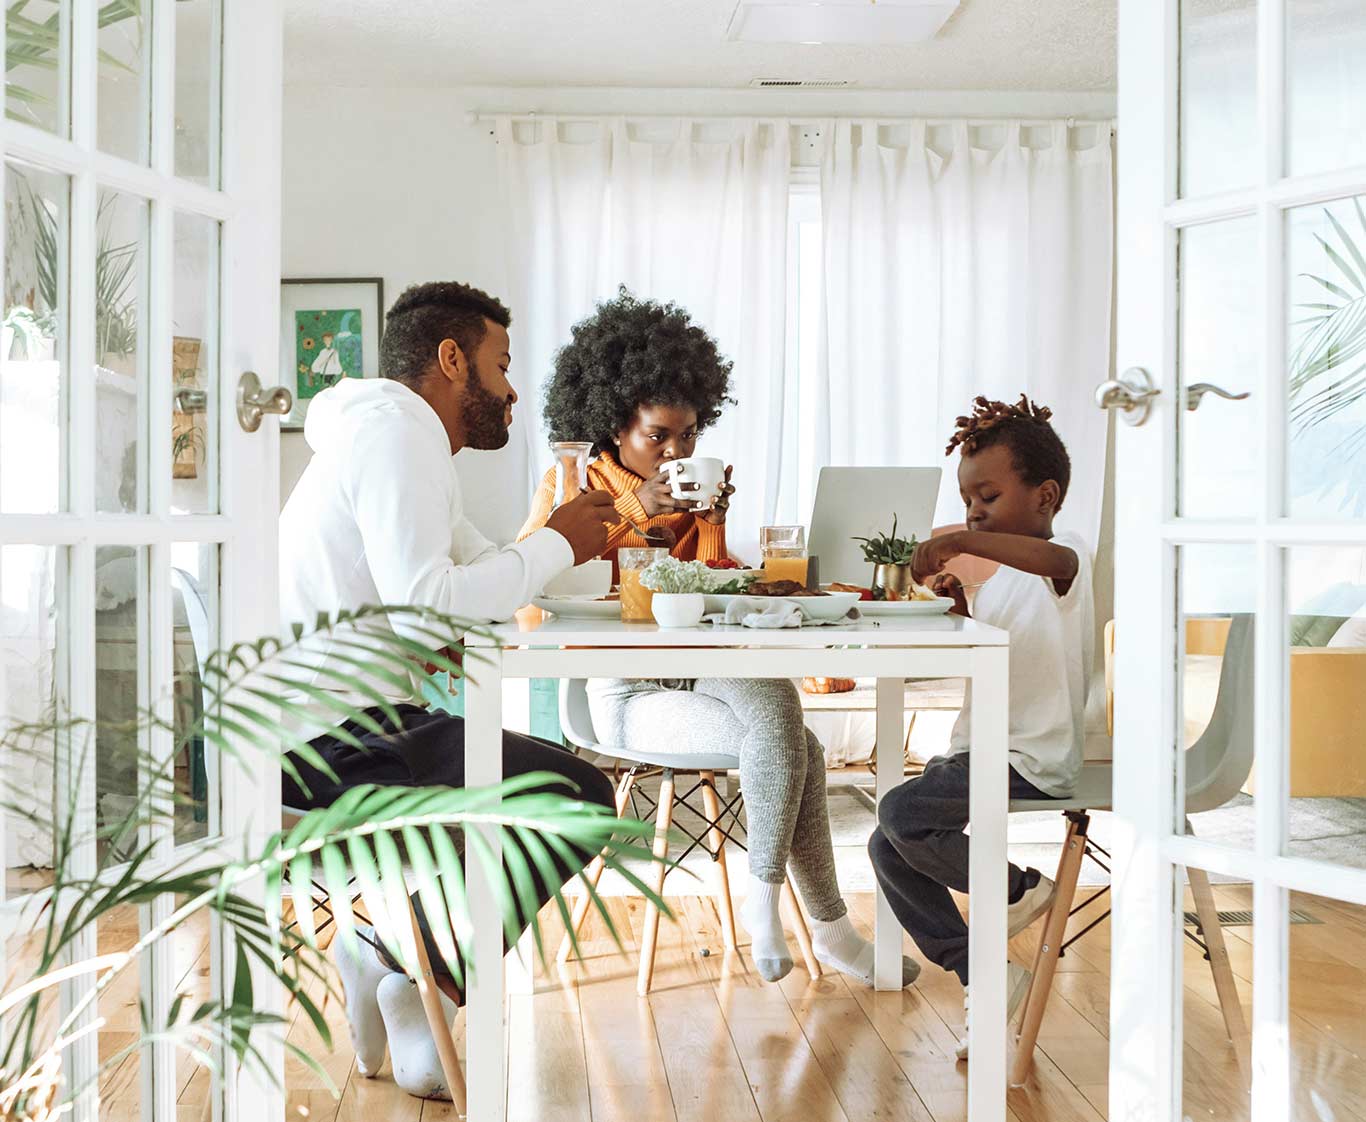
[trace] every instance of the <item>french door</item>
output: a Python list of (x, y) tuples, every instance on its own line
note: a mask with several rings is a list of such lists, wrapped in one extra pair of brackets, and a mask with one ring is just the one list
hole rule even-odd
[[(1114, 878), (1109, 1117), (1134, 1122), (1191, 1117), (1303, 1122), (1366, 1117), (1359, 1058), (1366, 1041), (1366, 724), (1366, 279), (1366, 7), (1357, 0), (1119, 0), (1118, 370), (1130, 372), (1118, 442), (1116, 806), (1121, 842)], [(1221, 923), (1197, 916), (1202, 871), (1210, 876)], [(1250, 1061), (1241, 1062), (1237, 1028), (1241, 1016), (1251, 1028)], [(1202, 948), (1208, 947), (1225, 984), (1216, 988)]]
[[(54, 876), (54, 833), (73, 823), (69, 871), (86, 876), (119, 852), (115, 828), (146, 789), (152, 767), (172, 762), (177, 796), (141, 835), (166, 862), (230, 841), (235, 851), (257, 844), (279, 820), (278, 772), (219, 758), (209, 745), (138, 728), (137, 713), (152, 708), (179, 729), (198, 717), (200, 665), (213, 649), (274, 631), (278, 437), (273, 419), (250, 435), (239, 423), (236, 397), (242, 372), (254, 370), (268, 387), (277, 381), (281, 20), (278, 0), (8, 0), (0, 14), (6, 51), (5, 117), (0, 126), (3, 190), (4, 327), (0, 358), (0, 723), (43, 722), (66, 715), (98, 722), (95, 736), (39, 735), (0, 760), (9, 812), (0, 817), (2, 976), (22, 981), (35, 953), (32, 918)], [(283, 1111), (267, 1081), (232, 1067), (221, 1081), (166, 1042), (137, 1047), (142, 1016), (157, 1025), (182, 993), (196, 1002), (222, 996), (234, 959), (227, 935), (202, 918), (154, 949), (85, 1015), (103, 1024), (65, 1049), (62, 1074), (80, 1119), (275, 1118)], [(78, 959), (123, 950), (174, 906), (167, 901), (111, 911), (70, 955)], [(79, 1001), (93, 982), (88, 973), (66, 982), (51, 1018)]]

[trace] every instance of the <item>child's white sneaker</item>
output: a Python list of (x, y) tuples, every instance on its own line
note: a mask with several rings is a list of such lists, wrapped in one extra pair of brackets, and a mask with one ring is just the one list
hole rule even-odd
[[(1014, 963), (1007, 962), (1007, 1027), (1027, 994), (1032, 975), (1030, 971)], [(968, 1030), (971, 1016), (970, 1009), (970, 987), (964, 986), (964, 1028), (956, 1049), (957, 1059), (964, 1060), (968, 1059)]]
[(1041, 874), (1038, 883), (1033, 887), (1026, 890), (1018, 901), (1008, 905), (1008, 936), (1013, 937), (1021, 932), (1051, 908), (1056, 895), (1056, 883)]

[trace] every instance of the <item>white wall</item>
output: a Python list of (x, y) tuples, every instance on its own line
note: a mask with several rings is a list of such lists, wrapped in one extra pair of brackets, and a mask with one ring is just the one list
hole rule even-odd
[[(964, 117), (1111, 117), (1115, 99), (1109, 94), (850, 91), (781, 92), (742, 90), (359, 89), (286, 87), (283, 204), (283, 267), (285, 277), (383, 276), (386, 308), (408, 284), (455, 278), (504, 295), (508, 274), (491, 126), (468, 119), (471, 112), (538, 112), (563, 114), (838, 115)], [(520, 526), (532, 487), (518, 455), (466, 452), (458, 457), (468, 511), (485, 533), (496, 540), (510, 540)], [(281, 440), (281, 495), (287, 497), (310, 455), (301, 434), (286, 433)], [(513, 382), (518, 382), (516, 328), (518, 309), (513, 307)], [(518, 408), (524, 415), (539, 408), (539, 402), (525, 399)]]

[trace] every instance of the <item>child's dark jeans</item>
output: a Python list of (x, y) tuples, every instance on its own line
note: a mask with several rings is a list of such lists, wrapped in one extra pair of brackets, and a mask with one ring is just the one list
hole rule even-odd
[[(867, 843), (874, 871), (899, 922), (930, 961), (957, 974), (965, 986), (968, 981), (968, 929), (949, 891), (968, 892), (969, 839), (964, 831), (969, 819), (969, 755), (965, 753), (932, 758), (922, 775), (903, 784), (886, 795), (878, 806), (878, 826)], [(1015, 901), (1038, 881), (1038, 872), (1009, 865), (1009, 900)], [(1010, 799), (1041, 799), (1050, 798), (1011, 768), (1008, 791)]]

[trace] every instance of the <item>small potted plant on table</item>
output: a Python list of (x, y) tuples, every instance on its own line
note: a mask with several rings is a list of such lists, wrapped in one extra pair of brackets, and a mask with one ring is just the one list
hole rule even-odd
[(908, 538), (898, 537), (898, 517), (894, 514), (891, 532), (869, 537), (856, 537), (852, 539), (860, 543), (865, 559), (874, 566), (872, 589), (876, 598), (881, 590), (883, 597), (891, 599), (906, 599), (912, 595), (914, 587), (911, 564), (917, 542), (914, 534)]

